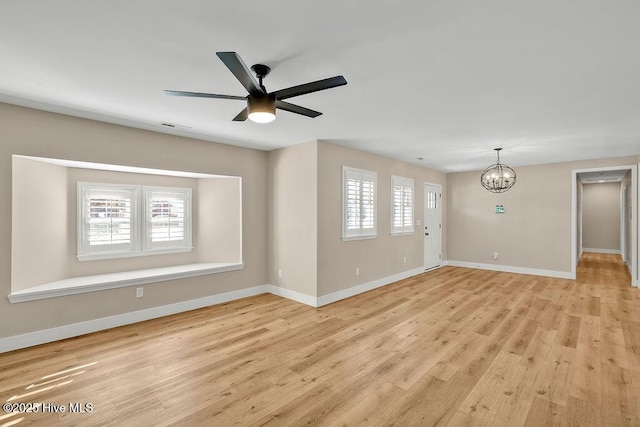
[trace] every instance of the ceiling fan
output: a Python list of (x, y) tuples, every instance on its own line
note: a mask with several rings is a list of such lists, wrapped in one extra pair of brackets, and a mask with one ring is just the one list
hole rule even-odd
[(263, 83), (263, 78), (269, 74), (271, 68), (262, 64), (255, 64), (250, 69), (256, 74), (257, 82), (245, 64), (236, 52), (216, 52), (216, 54), (250, 94), (245, 97), (228, 95), (168, 90), (164, 91), (167, 96), (178, 96), (242, 100), (246, 100), (247, 106), (232, 121), (244, 121), (248, 118), (254, 122), (265, 123), (275, 120), (275, 108), (314, 118), (323, 113), (284, 101), (285, 99), (348, 84), (343, 76), (337, 76), (283, 89), (268, 93)]

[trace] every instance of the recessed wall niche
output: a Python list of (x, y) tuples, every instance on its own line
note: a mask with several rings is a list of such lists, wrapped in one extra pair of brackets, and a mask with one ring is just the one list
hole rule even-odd
[[(153, 169), (16, 155), (12, 155), (12, 229), (11, 288), (12, 294), (67, 279), (114, 273), (129, 272), (172, 266), (221, 264), (242, 264), (242, 177)], [(185, 187), (192, 189), (192, 233), (193, 249), (189, 252), (101, 260), (81, 261), (77, 260), (77, 185), (79, 181), (120, 184)]]

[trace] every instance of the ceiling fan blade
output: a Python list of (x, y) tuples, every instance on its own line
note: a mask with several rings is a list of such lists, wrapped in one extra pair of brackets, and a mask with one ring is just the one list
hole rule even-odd
[(348, 84), (346, 80), (343, 76), (336, 76), (334, 77), (325, 79), (283, 89), (273, 92), (277, 100), (286, 99), (292, 97), (328, 89)]
[(251, 95), (255, 96), (264, 95), (265, 91), (260, 86), (249, 69), (236, 52), (216, 52), (216, 54), (221, 60), (240, 82)]
[(247, 120), (248, 116), (248, 113), (247, 108), (245, 108), (231, 121), (243, 121)]
[(279, 109), (313, 118), (320, 116), (323, 113), (316, 111), (303, 107), (283, 101), (277, 99), (276, 103), (276, 107)]
[(225, 99), (242, 100), (246, 100), (246, 97), (235, 96), (205, 93), (193, 92), (178, 91), (172, 90), (164, 90), (164, 93), (169, 96), (180, 96), (191, 97), (212, 98)]

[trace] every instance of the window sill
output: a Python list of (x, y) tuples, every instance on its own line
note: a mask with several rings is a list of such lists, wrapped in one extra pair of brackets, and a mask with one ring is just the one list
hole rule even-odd
[(410, 235), (415, 234), (415, 231), (403, 231), (401, 232), (390, 232), (390, 236), (397, 236)]
[(191, 245), (187, 247), (175, 248), (147, 249), (143, 251), (139, 250), (97, 253), (93, 254), (81, 254), (75, 257), (80, 261), (89, 261), (109, 259), (127, 258), (131, 257), (148, 256), (179, 253), (190, 252), (194, 249)]
[(375, 235), (368, 235), (348, 236), (343, 236), (342, 239), (344, 241), (363, 240), (368, 239), (375, 239), (377, 236), (377, 234), (373, 234)]
[(199, 263), (192, 264), (114, 273), (69, 278), (14, 292), (8, 295), (10, 303), (16, 303), (63, 296), (97, 291), (179, 279), (243, 269), (244, 264), (240, 263)]

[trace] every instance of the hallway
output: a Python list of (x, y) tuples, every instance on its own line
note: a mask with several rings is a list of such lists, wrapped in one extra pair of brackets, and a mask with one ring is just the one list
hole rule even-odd
[(631, 289), (631, 276), (625, 264), (620, 255), (616, 254), (608, 254), (588, 252), (584, 252), (581, 257), (577, 269), (577, 281), (580, 283), (587, 283), (592, 284), (596, 283)]

